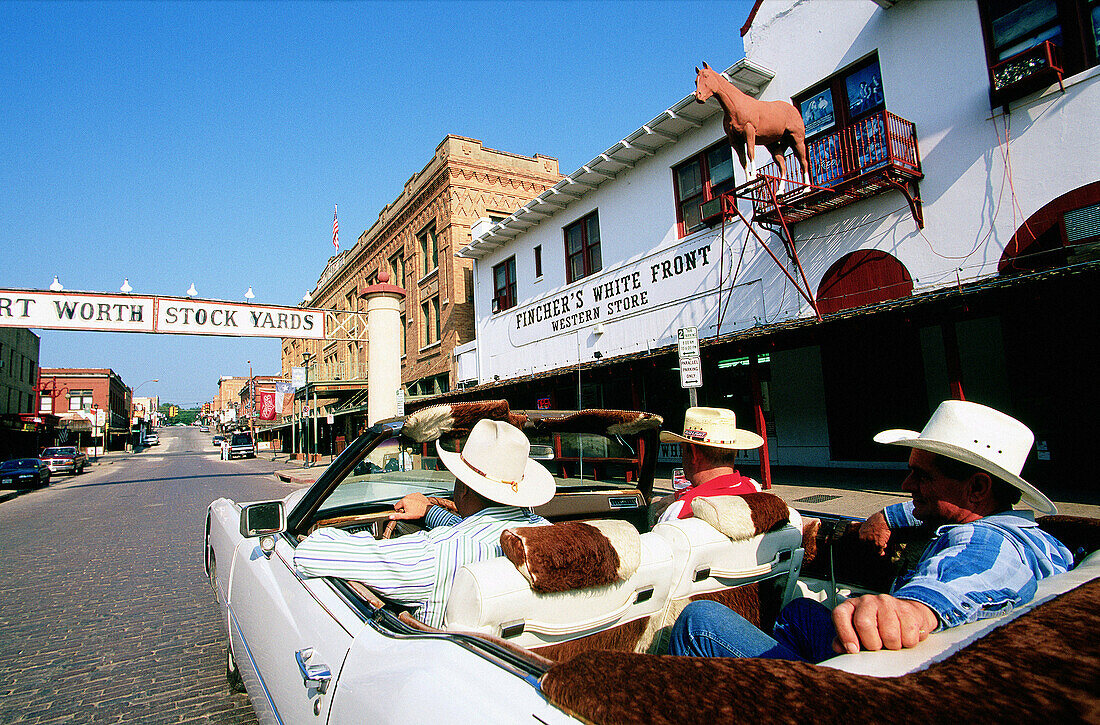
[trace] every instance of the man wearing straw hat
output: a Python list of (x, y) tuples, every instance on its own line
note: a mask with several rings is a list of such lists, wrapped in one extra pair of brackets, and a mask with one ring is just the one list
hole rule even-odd
[[(453, 497), (458, 516), (451, 520), (452, 525), (430, 525), (430, 530), (409, 534), (396, 539), (376, 540), (368, 533), (353, 534), (336, 528), (321, 528), (299, 543), (294, 556), (295, 567), (306, 576), (331, 576), (361, 580), (386, 597), (415, 608), (418, 619), (431, 626), (441, 627), (446, 599), (457, 572), (464, 564), (503, 555), (499, 540), (503, 529), (550, 523), (530, 510), (552, 499), (556, 488), (551, 472), (529, 457), (530, 443), (522, 431), (502, 421), (480, 420), (473, 428), (460, 452), (450, 452), (436, 443), (438, 456), (456, 478)], [(398, 502), (396, 518), (421, 518), (427, 513), (427, 498), (417, 505), (417, 497), (407, 497)]]
[(654, 502), (654, 513), (657, 523), (692, 517), (691, 501), (697, 497), (729, 495), (737, 495), (759, 491), (760, 487), (754, 480), (737, 472), (735, 459), (737, 451), (759, 448), (763, 445), (763, 439), (755, 433), (737, 428), (735, 413), (728, 408), (692, 407), (686, 410), (682, 436), (665, 430), (659, 435), (662, 443), (680, 443), (683, 472), (690, 483), (689, 487)]
[(685, 609), (673, 628), (671, 653), (685, 655), (763, 657), (819, 662), (838, 653), (914, 647), (935, 631), (1003, 614), (1033, 599), (1039, 579), (1071, 569), (1073, 556), (1059, 541), (1039, 529), (1031, 512), (1011, 509), (1021, 499), (1044, 515), (1057, 512), (1053, 502), (1019, 476), (1035, 438), (1024, 424), (991, 408), (971, 402), (953, 400), (942, 402), (922, 431), (890, 430), (875, 435), (876, 442), (910, 448), (909, 473), (901, 485), (913, 500), (890, 507), (870, 518), (861, 530), (861, 537), (883, 548), (891, 527), (911, 526), (923, 522), (939, 527), (914, 569), (899, 575), (888, 594), (854, 597), (839, 604), (831, 613), (816, 601), (796, 598), (781, 614), (771, 638), (728, 609), (710, 602), (696, 602)]

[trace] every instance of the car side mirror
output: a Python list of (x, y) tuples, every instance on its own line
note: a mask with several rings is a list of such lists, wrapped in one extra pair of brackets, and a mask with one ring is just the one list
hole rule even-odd
[(241, 511), (240, 528), (241, 535), (246, 538), (276, 534), (285, 531), (287, 523), (283, 501), (271, 501), (249, 504), (244, 506)]

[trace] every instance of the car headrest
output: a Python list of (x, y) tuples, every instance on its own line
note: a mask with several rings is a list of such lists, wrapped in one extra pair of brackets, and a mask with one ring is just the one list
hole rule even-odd
[(692, 510), (695, 517), (701, 519), (732, 540), (745, 540), (778, 528), (789, 521), (790, 514), (786, 503), (777, 496), (768, 493), (758, 492), (739, 495), (703, 497), (697, 497), (692, 500)]
[(640, 535), (629, 522), (615, 520), (581, 522), (565, 522), (547, 526), (523, 527), (505, 530), (501, 535), (500, 542), (506, 556), (529, 582), (533, 590), (546, 593), (568, 591), (606, 584), (630, 578), (638, 569), (641, 557)]

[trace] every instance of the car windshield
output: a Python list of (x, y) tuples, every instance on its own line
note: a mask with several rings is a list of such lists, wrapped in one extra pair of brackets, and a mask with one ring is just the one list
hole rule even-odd
[(13, 459), (0, 463), (0, 469), (4, 470), (33, 467), (38, 463), (38, 459)]
[[(434, 442), (419, 444), (395, 434), (371, 448), (319, 506), (317, 516), (322, 517), (391, 505), (407, 494), (417, 492), (430, 496), (451, 496), (455, 477), (441, 464)], [(631, 481), (636, 454), (626, 440), (593, 433), (549, 432), (531, 434), (532, 455), (554, 475), (558, 491), (590, 489), (594, 486), (602, 488), (633, 488), (637, 484)], [(456, 443), (446, 442), (444, 447), (453, 451)]]
[(76, 449), (71, 447), (51, 447), (53, 448), (48, 448), (43, 451), (42, 457), (51, 457), (72, 456), (76, 456)]
[(251, 445), (252, 441), (250, 434), (234, 434), (231, 441), (231, 445)]

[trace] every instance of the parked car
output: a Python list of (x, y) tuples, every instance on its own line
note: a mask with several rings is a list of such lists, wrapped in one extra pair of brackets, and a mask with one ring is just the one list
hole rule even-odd
[(23, 489), (44, 487), (49, 484), (51, 473), (46, 463), (37, 458), (21, 458), (0, 462), (0, 489)]
[[(774, 661), (657, 657), (667, 651), (667, 632), (684, 604), (698, 598), (719, 599), (762, 626), (794, 594), (826, 600), (853, 593), (886, 591), (894, 572), (924, 549), (909, 531), (895, 531), (884, 558), (859, 541), (859, 519), (828, 516), (804, 541), (800, 515), (769, 497), (770, 519), (757, 510), (647, 525), (660, 417), (625, 411), (510, 411), (502, 400), (433, 407), (371, 427), (338, 456), (314, 484), (276, 501), (239, 504), (222, 497), (207, 511), (204, 563), (228, 638), (226, 673), (232, 687), (246, 689), (260, 722), (297, 723), (529, 722), (560, 723), (802, 721), (815, 722), (887, 721), (912, 711), (929, 720), (956, 720), (963, 705), (981, 721), (1046, 718), (1054, 707), (1059, 721), (1087, 720), (1100, 709), (1100, 642), (1094, 634), (1100, 622), (1099, 521), (1066, 516), (1040, 517), (1039, 523), (1079, 555), (1076, 569), (1041, 580), (1035, 600), (1011, 614), (939, 632), (914, 649), (841, 655), (820, 665)], [(302, 577), (293, 568), (295, 547), (315, 527), (333, 526), (382, 538), (418, 531), (414, 522), (387, 522), (395, 502), (410, 491), (447, 498), (455, 478), (437, 463), (434, 443), (459, 451), (465, 434), (482, 417), (507, 420), (525, 429), (536, 457), (556, 476), (557, 494), (537, 511), (554, 522), (498, 557), (463, 566), (454, 580), (441, 628), (419, 622), (409, 609), (379, 596), (368, 581)], [(609, 557), (587, 551), (601, 544), (574, 535), (579, 518), (615, 529), (627, 545), (613, 550), (619, 569), (610, 583), (593, 577)], [(411, 675), (442, 696), (404, 699)], [(539, 592), (534, 582), (546, 582), (545, 562), (566, 586)], [(534, 548), (537, 539), (562, 546), (548, 551)]]
[(201, 425), (200, 428), (200, 432), (210, 432), (210, 427), (207, 425)]
[(224, 440), (224, 436), (220, 434), (215, 434), (212, 439), (212, 446), (220, 446)]
[(89, 457), (75, 446), (60, 446), (58, 447), (50, 447), (43, 450), (39, 457), (47, 466), (51, 473), (67, 472), (74, 475), (80, 474), (89, 463)]
[(238, 432), (231, 435), (229, 446), (228, 457), (231, 459), (235, 457), (243, 457), (254, 458), (256, 454), (255, 446), (251, 434), (244, 432)]
[(159, 445), (159, 435), (155, 432), (150, 432), (145, 435), (145, 446), (152, 446)]

